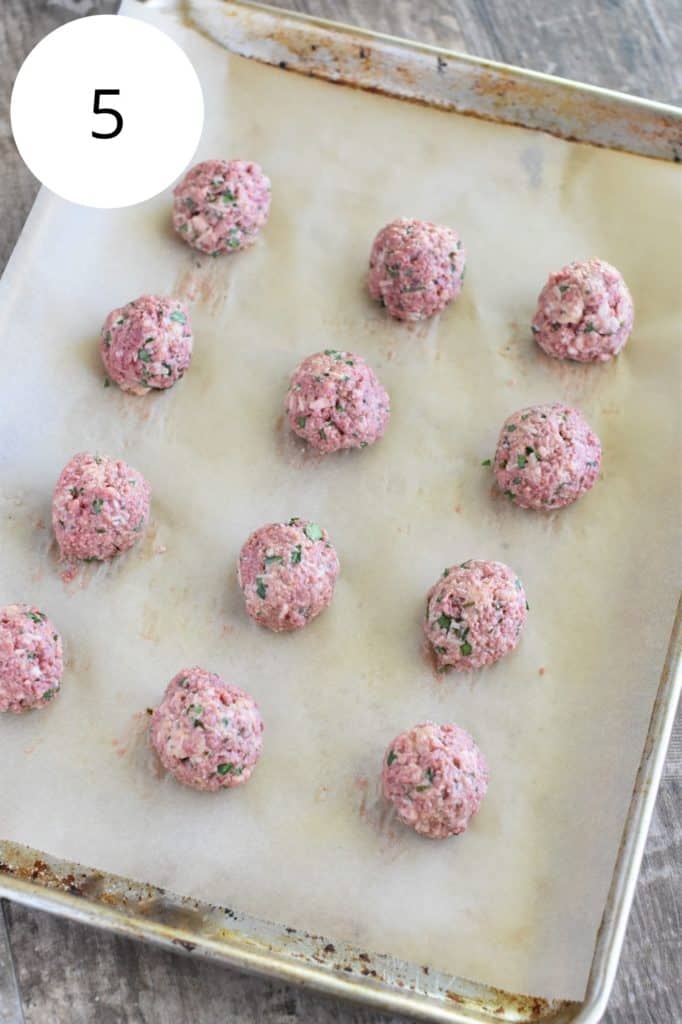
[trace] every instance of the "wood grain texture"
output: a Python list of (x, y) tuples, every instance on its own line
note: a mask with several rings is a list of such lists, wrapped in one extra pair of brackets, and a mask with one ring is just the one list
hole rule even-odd
[[(219, 966), (168, 953), (16, 905), (6, 904), (0, 918), (0, 1024), (155, 1024), (230, 1022), (234, 1024), (377, 1024), (400, 1020), (262, 979), (247, 977)], [(610, 87), (675, 103), (682, 102), (682, 82), (677, 55), (682, 51), (682, 0), (578, 0), (563, 4), (555, 0), (269, 0), (275, 4)], [(618, 975), (605, 1021), (609, 1024), (674, 1024), (682, 1019), (682, 901), (680, 879), (682, 871), (682, 715), (679, 714), (651, 829)], [(9, 130), (9, 95), (18, 66), (34, 43), (73, 14), (112, 10), (116, 0), (0, 0), (0, 268), (4, 267), (38, 187), (16, 153)]]
[(326, 17), (517, 65), (675, 104), (682, 103), (682, 76), (678, 56), (682, 48), (682, 0), (575, 0), (571, 3), (561, 3), (556, 0), (369, 0), (268, 0), (275, 6), (293, 9)]
[(3, 904), (0, 908), (0, 1024), (16, 1024), (23, 1019), (21, 996), (16, 977), (8, 930), (6, 924), (6, 910)]

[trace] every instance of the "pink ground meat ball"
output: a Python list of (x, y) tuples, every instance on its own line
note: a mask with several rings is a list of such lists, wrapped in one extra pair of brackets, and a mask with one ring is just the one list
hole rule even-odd
[(442, 839), (464, 832), (477, 812), (487, 791), (488, 769), (483, 755), (468, 732), (455, 724), (438, 725), (428, 721), (398, 735), (389, 746), (384, 757), (382, 777), (384, 796), (392, 802), (401, 821), (429, 839)]
[(13, 604), (0, 609), (0, 712), (11, 712), (18, 713), (43, 707), (53, 699), (60, 689), (63, 667), (61, 638), (50, 619), (35, 606), (26, 604)]
[(262, 753), (263, 722), (256, 702), (243, 690), (226, 682), (218, 675), (197, 667), (181, 670), (169, 684), (161, 702), (151, 715), (150, 740), (163, 765), (180, 783), (200, 790), (211, 791), (239, 786), (248, 781)]
[(586, 261), (571, 264), (552, 274), (540, 294), (532, 328), (536, 341), (549, 356), (560, 359), (570, 359), (582, 362), (605, 362), (620, 352), (627, 341), (633, 327), (634, 317), (633, 300), (626, 284), (618, 270), (602, 260), (591, 259)]
[(493, 466), (498, 485), (505, 495), (521, 507), (536, 510), (553, 510), (569, 505), (593, 487), (598, 477), (601, 461), (601, 444), (580, 412), (560, 403), (553, 403), (525, 408), (513, 414), (505, 421), (499, 437)]
[(192, 353), (193, 339), (188, 313), (183, 304), (174, 298), (144, 295), (111, 312), (103, 325), (100, 338), (100, 353), (107, 375), (125, 391), (138, 395), (147, 394), (151, 389), (166, 390), (182, 378), (190, 363)]
[(289, 425), (294, 432), (323, 454), (346, 448), (367, 447), (382, 437), (390, 415), (390, 398), (373, 371), (362, 358), (352, 353), (327, 349), (304, 360), (294, 372), (286, 398), (286, 409)]
[(371, 296), (383, 304), (391, 316), (401, 320), (419, 321), (440, 312), (460, 294), (464, 275), (466, 255), (457, 232), (450, 228), (414, 219), (400, 218), (388, 224), (376, 236), (370, 255), (368, 284)]
[(274, 631), (294, 631), (304, 627), (325, 609), (332, 599), (336, 580), (340, 570), (339, 560), (325, 530), (315, 523), (293, 517), (288, 523), (267, 525), (252, 533), (241, 550), (238, 568), (238, 580), (244, 596), (247, 613), (254, 621)]
[(515, 649), (526, 620), (528, 606), (523, 586), (517, 575), (504, 563), (478, 560), (471, 560), (446, 569), (428, 593), (424, 626), (424, 632), (440, 670), (452, 667), (462, 672), (492, 664)]
[(62, 557), (83, 560), (107, 560), (132, 547), (140, 538), (150, 512), (151, 491), (149, 485), (139, 472), (122, 461), (103, 456), (81, 453), (74, 456), (62, 471), (55, 489), (52, 508), (53, 526)]
[(231, 161), (211, 160), (195, 165), (174, 189), (173, 226), (185, 241), (195, 248), (212, 255), (244, 249), (254, 242), (258, 233), (267, 221), (271, 202), (271, 183), (257, 163), (236, 159)]

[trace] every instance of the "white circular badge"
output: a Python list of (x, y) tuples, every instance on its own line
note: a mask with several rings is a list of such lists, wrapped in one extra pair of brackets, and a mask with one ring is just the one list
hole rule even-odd
[(203, 125), (203, 98), (197, 74), (184, 52), (169, 36), (147, 23), (122, 16), (99, 15), (71, 22), (50, 33), (31, 51), (18, 72), (11, 98), (11, 125), (16, 144), (26, 165), (45, 186), (65, 199), (88, 207), (110, 208), (129, 206), (149, 198), (166, 188), (187, 166), (196, 151)]

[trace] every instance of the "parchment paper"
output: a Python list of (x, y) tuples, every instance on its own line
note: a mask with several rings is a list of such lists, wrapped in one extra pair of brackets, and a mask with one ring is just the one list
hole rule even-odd
[[(238, 59), (171, 20), (146, 12), (182, 44), (202, 77), (207, 122), (197, 158), (242, 156), (260, 161), (273, 180), (273, 215), (253, 250), (218, 260), (197, 256), (174, 237), (169, 226), (170, 193), (126, 211), (79, 209), (43, 192), (3, 282), (0, 309), (3, 369), (0, 411), (0, 604), (25, 599), (45, 608), (63, 632), (69, 658), (62, 693), (47, 711), (0, 720), (1, 835), (63, 857), (517, 991), (581, 998), (673, 617), (679, 567), (678, 502), (680, 251), (679, 168), (336, 87)], [(240, 791), (202, 796), (160, 776), (145, 743), (146, 714), (176, 670), (194, 662), (218, 671), (256, 695), (266, 721), (265, 754), (251, 782)], [(491, 785), (482, 809), (467, 835), (445, 843), (426, 842), (394, 822), (379, 798), (378, 779), (383, 748), (396, 732), (426, 718), (457, 721), (473, 733), (490, 761)], [(425, 592), (444, 566), (472, 557), (502, 559), (524, 578), (532, 611), (517, 653), (474, 677), (435, 677), (422, 655), (420, 624)], [(486, 468), (503, 417), (523, 404), (557, 399), (579, 406), (604, 442), (603, 477), (577, 506), (549, 516), (523, 512), (495, 494)], [(138, 550), (106, 567), (86, 566), (73, 583), (62, 582), (49, 526), (51, 492), (63, 463), (82, 448), (127, 458), (153, 485), (153, 524)], [(247, 621), (235, 580), (236, 554), (251, 528), (297, 514), (326, 525), (343, 562), (332, 608), (300, 635), (274, 636)], [(393, 397), (391, 428), (375, 448), (321, 460), (305, 456), (282, 427), (281, 408), (288, 375), (300, 358), (325, 346), (357, 350), (373, 364)], [(527, 326), (546, 274), (567, 262), (594, 254), (620, 267), (634, 294), (637, 312), (632, 341), (614, 364), (583, 367), (549, 361), (534, 345)], [(470, 254), (462, 298), (439, 318), (415, 328), (393, 322), (365, 293), (365, 269), (371, 241), (378, 227), (400, 214), (456, 225)], [(144, 292), (174, 293), (191, 299), (197, 350), (189, 373), (171, 393), (139, 399), (104, 386), (96, 335), (108, 310)]]

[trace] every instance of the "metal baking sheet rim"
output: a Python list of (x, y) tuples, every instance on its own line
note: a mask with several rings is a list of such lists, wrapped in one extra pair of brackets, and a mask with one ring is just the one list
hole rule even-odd
[[(682, 684), (682, 609), (679, 605), (599, 931), (584, 1002), (552, 1001), (509, 993), (359, 950), (345, 943), (297, 931), (54, 858), (26, 847), (0, 839), (0, 896), (85, 923), (254, 972), (429, 1021), (470, 1024), (492, 1021), (537, 1021), (595, 1023), (602, 1017), (611, 991)], [(177, 10), (179, 5), (192, 22), (197, 11), (214, 13), (229, 29), (228, 38), (203, 19), (200, 28), (242, 55), (318, 77), (509, 124), (520, 124), (567, 138), (677, 162), (682, 159), (682, 110), (552, 77), (241, 0), (184, 0), (152, 0), (150, 6)], [(36, 209), (29, 229), (37, 227)]]

